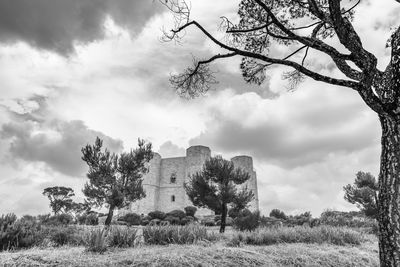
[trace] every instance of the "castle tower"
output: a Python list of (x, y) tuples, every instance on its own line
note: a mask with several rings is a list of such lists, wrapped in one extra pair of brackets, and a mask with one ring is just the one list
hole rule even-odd
[(237, 156), (231, 159), (236, 169), (237, 168), (241, 168), (250, 174), (250, 179), (245, 183), (241, 186), (247, 186), (248, 189), (253, 191), (254, 195), (254, 200), (250, 203), (249, 208), (251, 211), (259, 210), (258, 196), (257, 181), (256, 173), (253, 168), (253, 162), (252, 157), (241, 155), (243, 156)]
[(136, 201), (131, 204), (129, 208), (130, 212), (134, 212), (140, 214), (147, 214), (149, 211), (156, 210), (159, 196), (160, 177), (161, 167), (161, 156), (157, 153), (153, 153), (153, 157), (149, 164), (150, 164), (149, 171), (143, 178), (143, 188), (146, 194), (146, 197), (140, 200)]
[[(205, 146), (197, 145), (198, 146), (193, 146), (189, 147), (186, 151), (186, 179), (189, 179), (190, 175), (191, 175), (197, 172), (201, 171), (202, 168), (206, 160), (208, 160), (211, 156), (211, 152), (210, 148)], [(210, 210), (206, 209), (198, 209), (197, 213), (195, 214), (202, 215), (209, 215), (213, 213)], [(193, 205), (186, 194), (185, 195), (185, 206), (191, 206)]]

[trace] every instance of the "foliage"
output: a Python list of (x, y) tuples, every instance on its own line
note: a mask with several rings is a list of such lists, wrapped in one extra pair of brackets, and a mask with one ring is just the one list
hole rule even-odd
[(347, 184), (349, 185), (344, 186), (345, 195), (344, 198), (349, 202), (356, 205), (365, 215), (371, 218), (377, 218), (378, 212), (377, 202), (378, 198), (378, 184), (374, 176), (368, 172), (367, 173), (359, 171), (356, 175), (356, 177), (353, 185)]
[(279, 219), (286, 220), (288, 218), (284, 212), (278, 209), (274, 209), (270, 212), (269, 216), (272, 217)]
[(239, 230), (240, 231), (253, 231), (259, 226), (260, 222), (260, 215), (259, 211), (252, 212), (248, 209), (244, 209), (238, 213), (238, 215), (234, 220), (233, 224), (234, 228)]
[(312, 228), (308, 227), (297, 226), (295, 227), (265, 228), (259, 228), (255, 231), (251, 232), (235, 232), (231, 237), (230, 244), (239, 244), (241, 243), (251, 245), (271, 245), (281, 243), (315, 243), (320, 244), (325, 243), (344, 246), (345, 245), (360, 245), (364, 239), (364, 235), (359, 232), (350, 229), (344, 228), (325, 226), (316, 227)]
[(107, 249), (107, 230), (98, 228), (98, 229), (91, 230), (86, 236), (85, 238), (85, 242), (86, 250), (90, 252), (100, 253), (104, 253)]
[(188, 206), (184, 208), (186, 215), (186, 216), (190, 216), (194, 217), (197, 210), (197, 208), (193, 206)]
[(90, 213), (86, 216), (85, 223), (87, 225), (97, 225), (99, 224), (99, 220), (97, 214), (95, 213)]
[(58, 226), (56, 225), (65, 226), (73, 223), (74, 220), (72, 216), (69, 214), (61, 213), (63, 214), (59, 214), (51, 216), (43, 216), (41, 219), (41, 223), (44, 225), (49, 225)]
[(56, 186), (52, 187), (45, 188), (42, 194), (46, 196), (47, 196), (50, 201), (50, 206), (54, 214), (58, 214), (60, 212), (67, 212), (72, 209), (73, 203), (73, 202), (71, 198), (75, 195), (73, 189), (68, 187)]
[(345, 212), (330, 210), (326, 210), (321, 214), (320, 219), (320, 223), (323, 225), (327, 225), (340, 227), (344, 227), (369, 228), (373, 228), (375, 225), (375, 220), (366, 216), (363, 212)]
[(310, 225), (312, 220), (312, 215), (309, 211), (301, 214), (295, 215), (294, 216), (292, 215), (288, 216), (286, 222), (284, 223), (290, 226), (294, 226), (299, 225), (297, 226), (306, 225)]
[(119, 247), (121, 248), (134, 247), (136, 242), (138, 238), (138, 230), (133, 228), (123, 227), (112, 227), (110, 231), (108, 236), (109, 244), (112, 247)]
[(149, 212), (148, 215), (150, 218), (149, 217), (150, 221), (152, 219), (157, 219), (161, 220), (165, 219), (166, 215), (167, 216), (164, 212), (158, 211), (151, 211), (153, 212)]
[(109, 213), (105, 223), (108, 226), (111, 222), (114, 208), (122, 208), (128, 205), (132, 202), (145, 197), (145, 193), (142, 184), (144, 174), (148, 172), (148, 162), (153, 158), (152, 146), (139, 139), (137, 148), (127, 153), (122, 153), (118, 155), (107, 150), (102, 151), (103, 141), (97, 137), (94, 145), (88, 145), (82, 149), (82, 158), (90, 168), (87, 174), (89, 181), (85, 185), (83, 191), (88, 201), (91, 205), (99, 207), (105, 204), (109, 205)]
[(178, 225), (182, 222), (181, 221), (179, 217), (176, 217), (168, 215), (164, 220), (164, 221), (168, 221), (170, 224), (174, 225)]
[(190, 224), (185, 226), (177, 226), (173, 225), (167, 226), (148, 226), (143, 228), (143, 232), (144, 242), (149, 245), (157, 245), (180, 244), (193, 244), (199, 241), (205, 240), (208, 241), (214, 241), (218, 238), (215, 235), (208, 233), (206, 228), (204, 226), (194, 225)]
[(40, 236), (41, 227), (34, 218), (26, 218), (17, 219), (16, 214), (7, 214), (0, 217), (0, 251), (4, 250), (20, 248), (27, 248), (39, 243), (41, 239)]
[(135, 213), (128, 213), (118, 218), (118, 221), (123, 221), (127, 223), (127, 225), (140, 225), (141, 223), (141, 216)]
[(179, 219), (183, 219), (186, 215), (184, 211), (180, 210), (174, 210), (169, 212), (165, 215), (173, 217), (178, 217)]
[(50, 239), (53, 243), (55, 246), (74, 245), (80, 245), (82, 242), (82, 238), (75, 227), (50, 227), (52, 228), (48, 228), (43, 232), (47, 232)]
[(194, 217), (190, 216), (185, 216), (187, 217), (182, 218), (180, 222), (181, 225), (186, 225), (192, 222), (194, 222), (195, 218), (194, 220)]
[(251, 176), (241, 168), (235, 168), (232, 162), (225, 160), (220, 156), (216, 156), (206, 160), (201, 171), (191, 176), (189, 182), (185, 184), (185, 190), (190, 199), (195, 206), (208, 208), (221, 215), (221, 223), (220, 232), (224, 232), (225, 228), (225, 223), (228, 210), (228, 205), (233, 203), (238, 198), (243, 201), (242, 205), (245, 206), (252, 200), (254, 196), (252, 192), (246, 188), (239, 190), (237, 186), (246, 182)]

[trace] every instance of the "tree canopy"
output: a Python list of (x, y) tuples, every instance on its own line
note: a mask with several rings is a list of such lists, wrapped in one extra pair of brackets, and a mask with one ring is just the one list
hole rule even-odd
[(245, 209), (254, 196), (253, 192), (247, 189), (247, 187), (239, 188), (239, 186), (245, 183), (251, 176), (241, 168), (235, 168), (233, 162), (223, 159), (220, 155), (206, 160), (201, 171), (193, 174), (185, 185), (186, 192), (189, 198), (195, 206), (208, 208), (212, 210), (217, 214), (221, 214), (221, 225), (220, 232), (224, 232), (225, 228), (226, 218), (228, 210), (228, 205), (240, 206)]
[(60, 212), (67, 212), (72, 209), (73, 205), (73, 201), (71, 197), (75, 196), (73, 189), (68, 187), (58, 186), (53, 186), (55, 187), (51, 187), (45, 188), (42, 194), (46, 196), (47, 196), (50, 201), (50, 206), (54, 214), (58, 214)]
[(152, 146), (151, 144), (139, 139), (137, 148), (133, 150), (119, 154), (112, 153), (107, 149), (102, 149), (103, 143), (101, 139), (97, 137), (94, 145), (86, 145), (82, 150), (82, 160), (86, 162), (89, 167), (87, 175), (89, 180), (84, 187), (83, 192), (86, 197), (88, 202), (93, 206), (102, 207), (105, 203), (109, 208), (109, 213), (105, 223), (108, 226), (111, 222), (114, 208), (124, 208), (132, 202), (140, 199), (146, 196), (142, 184), (144, 174), (148, 172), (148, 162), (153, 158)]
[(378, 184), (374, 176), (368, 172), (359, 171), (356, 175), (356, 177), (353, 185), (347, 184), (349, 185), (344, 186), (345, 195), (344, 198), (349, 202), (356, 205), (366, 216), (376, 219), (378, 214), (378, 209), (377, 205), (378, 199)]

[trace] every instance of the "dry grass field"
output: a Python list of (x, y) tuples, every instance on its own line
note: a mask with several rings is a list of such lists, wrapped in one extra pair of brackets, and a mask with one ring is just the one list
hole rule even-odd
[(140, 245), (133, 248), (111, 248), (102, 254), (87, 252), (83, 246), (64, 246), (56, 248), (33, 248), (25, 250), (0, 252), (0, 266), (330, 266), (334, 267), (347, 266), (358, 266), (362, 267), (373, 266), (378, 266), (378, 254), (376, 238), (369, 234), (361, 245), (347, 245), (343, 246), (328, 244), (310, 244), (302, 243), (284, 244), (284, 243), (265, 246), (259, 246), (241, 245), (237, 247), (231, 247), (224, 238), (216, 242), (200, 241), (192, 245), (181, 245), (173, 244), (161, 246), (157, 245)]

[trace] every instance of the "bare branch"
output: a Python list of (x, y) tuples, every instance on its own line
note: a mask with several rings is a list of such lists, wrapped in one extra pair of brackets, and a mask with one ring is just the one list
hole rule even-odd
[(232, 57), (238, 54), (234, 53), (229, 53), (227, 54), (219, 54), (212, 57), (206, 60), (200, 61), (194, 60), (194, 67), (190, 67), (186, 69), (183, 73), (175, 75), (171, 75), (170, 81), (173, 86), (179, 95), (185, 98), (193, 98), (203, 94), (210, 90), (212, 85), (217, 83), (214, 74), (209, 67), (209, 63), (213, 62), (214, 60), (231, 57)]

